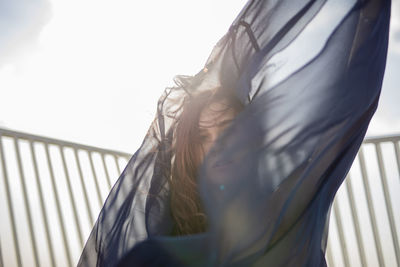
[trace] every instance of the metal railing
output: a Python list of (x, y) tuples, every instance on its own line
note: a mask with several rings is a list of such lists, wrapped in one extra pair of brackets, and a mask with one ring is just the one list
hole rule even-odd
[(326, 258), (329, 267), (340, 266), (348, 267), (353, 266), (400, 266), (399, 232), (400, 222), (400, 152), (399, 145), (400, 135), (366, 138), (363, 143), (348, 175), (336, 195), (330, 220), (330, 228)]
[[(112, 185), (121, 172), (121, 167), (125, 166), (131, 155), (125, 153), (38, 136), (0, 128), (0, 161), (1, 165), (0, 204), (1, 225), (0, 230), (0, 265), (9, 266), (75, 266), (81, 250), (106, 196)], [(109, 177), (113, 170), (113, 182)]]
[[(88, 146), (0, 128), (0, 217), (0, 266), (75, 266), (83, 246), (106, 196), (131, 156), (130, 154)], [(330, 221), (330, 228), (326, 258), (330, 267), (345, 266), (400, 266), (399, 236), (400, 214), (400, 150), (399, 145), (400, 135), (375, 138), (370, 138), (365, 140), (345, 181), (340, 188), (334, 201)]]

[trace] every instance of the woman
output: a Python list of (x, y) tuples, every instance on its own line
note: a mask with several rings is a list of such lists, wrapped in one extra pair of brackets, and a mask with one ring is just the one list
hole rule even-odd
[[(312, 35), (298, 57), (310, 50), (315, 52), (310, 58), (289, 72), (292, 57), (289, 50), (310, 29), (319, 29), (315, 22), (326, 8), (330, 14), (335, 7), (335, 1), (299, 0), (262, 1), (252, 0), (247, 3), (226, 34), (214, 48), (203, 70), (193, 77), (181, 76), (177, 81), (177, 86), (166, 90), (158, 102), (158, 113), (142, 145), (129, 162), (107, 199), (81, 256), (79, 266), (216, 266), (326, 266), (325, 255), (330, 208), (336, 192), (343, 181), (363, 140), (370, 120), (377, 107), (386, 59), (390, 10), (390, 0), (380, 0), (345, 2), (349, 7), (338, 21), (324, 19), (322, 31), (326, 36), (321, 49), (313, 46), (320, 39), (318, 35)], [(202, 138), (204, 131), (208, 137)]]
[(227, 89), (221, 88), (211, 89), (185, 98), (182, 109), (182, 113), (177, 121), (174, 133), (172, 152), (175, 156), (172, 162), (172, 170), (170, 180), (168, 178), (171, 195), (171, 212), (174, 223), (172, 235), (184, 235), (204, 232), (206, 229), (206, 216), (203, 210), (197, 187), (197, 177), (198, 169), (204, 157), (208, 152), (220, 134), (240, 111), (243, 107), (241, 102)]

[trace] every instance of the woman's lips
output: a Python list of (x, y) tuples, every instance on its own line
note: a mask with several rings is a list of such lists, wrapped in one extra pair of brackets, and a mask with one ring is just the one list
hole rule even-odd
[(233, 160), (232, 159), (228, 159), (226, 160), (220, 160), (216, 161), (216, 162), (213, 166), (213, 168), (219, 168), (224, 167), (233, 163)]

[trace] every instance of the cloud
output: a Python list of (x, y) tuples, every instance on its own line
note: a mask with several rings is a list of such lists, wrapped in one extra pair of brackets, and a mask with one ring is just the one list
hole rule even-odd
[(24, 57), (26, 52), (37, 46), (37, 41), (41, 31), (51, 18), (51, 6), (48, 0), (5, 0), (0, 2), (0, 68), (9, 63)]

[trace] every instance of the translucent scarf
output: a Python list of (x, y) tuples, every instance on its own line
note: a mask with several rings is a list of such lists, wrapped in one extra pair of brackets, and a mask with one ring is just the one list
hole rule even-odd
[[(244, 7), (227, 32), (213, 49), (203, 70), (193, 77), (180, 76), (175, 87), (166, 89), (158, 103), (158, 112), (140, 148), (132, 157), (108, 196), (84, 249), (78, 266), (182, 266), (326, 266), (325, 256), (330, 208), (336, 193), (350, 168), (365, 135), (369, 122), (377, 107), (386, 61), (391, 0), (352, 1), (308, 0), (250, 0)], [(230, 87), (246, 107), (218, 139), (200, 167), (198, 178), (199, 193), (203, 202), (209, 225), (206, 233), (176, 237), (170, 236), (172, 221), (170, 214), (168, 180), (173, 154), (171, 142), (183, 97), (218, 86)]]

